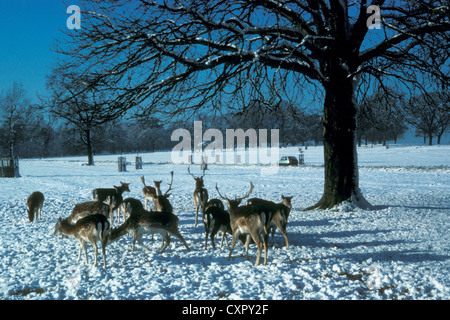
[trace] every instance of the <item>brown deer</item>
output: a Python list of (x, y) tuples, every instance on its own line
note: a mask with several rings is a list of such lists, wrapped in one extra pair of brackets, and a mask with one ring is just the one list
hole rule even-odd
[(110, 205), (103, 202), (95, 201), (89, 201), (81, 203), (75, 205), (70, 216), (67, 219), (70, 224), (75, 224), (79, 220), (87, 216), (95, 214), (101, 214), (108, 218), (110, 210)]
[(108, 240), (109, 243), (115, 241), (122, 236), (130, 232), (133, 236), (131, 251), (133, 252), (135, 247), (135, 242), (138, 241), (139, 243), (145, 250), (150, 251), (142, 242), (142, 235), (146, 233), (151, 234), (155, 234), (160, 233), (164, 240), (161, 250), (162, 253), (170, 243), (170, 235), (173, 235), (182, 241), (188, 251), (190, 251), (189, 247), (184, 239), (178, 230), (178, 217), (172, 213), (166, 212), (151, 212), (143, 210), (138, 213), (134, 211), (122, 225), (112, 230)]
[(143, 182), (144, 186), (142, 190), (144, 197), (145, 205), (145, 209), (148, 210), (148, 202), (149, 200), (153, 202), (154, 206), (156, 206), (154, 202), (156, 198), (156, 196), (158, 196), (162, 195), (160, 188), (160, 184), (162, 183), (162, 180), (158, 181), (153, 181), (155, 186), (155, 187), (148, 186), (146, 185), (144, 176), (141, 176), (141, 181)]
[[(248, 197), (252, 192), (254, 187), (252, 183), (250, 183), (250, 191), (244, 196), (233, 200), (221, 195), (217, 185), (216, 186), (219, 196), (227, 202), (228, 210), (230, 214), (230, 223), (232, 231), (232, 242), (228, 259), (229, 261), (231, 259), (231, 255), (237, 240), (242, 233), (247, 235), (246, 247), (247, 257), (248, 260), (248, 248), (250, 241), (250, 237), (256, 243), (258, 250), (255, 266), (259, 265), (259, 262), (262, 249), (263, 244), (265, 250), (264, 264), (267, 264), (268, 244), (268, 235), (266, 231), (271, 218), (269, 215), (262, 211), (260, 207), (252, 205), (246, 206), (239, 206), (242, 200)], [(263, 243), (261, 243), (260, 234), (263, 236)]]
[(104, 266), (106, 269), (106, 254), (105, 250), (110, 230), (110, 224), (105, 216), (100, 214), (93, 214), (85, 217), (79, 220), (74, 224), (70, 224), (67, 219), (59, 219), (56, 224), (54, 234), (57, 235), (61, 234), (73, 237), (78, 240), (79, 240), (80, 244), (78, 259), (79, 262), (81, 255), (81, 251), (83, 248), (85, 254), (86, 264), (88, 264), (86, 242), (90, 242), (94, 248), (95, 253), (94, 258), (94, 267), (97, 263), (97, 255), (98, 253), (97, 240), (101, 241)]
[(120, 205), (123, 200), (122, 194), (125, 192), (130, 192), (129, 187), (129, 183), (120, 182), (122, 186), (111, 188), (97, 188), (92, 191), (93, 200), (101, 202), (107, 201), (106, 202), (110, 207), (110, 222), (112, 226), (114, 218), (113, 215), (116, 210), (120, 209)]
[(31, 195), (27, 197), (27, 212), (29, 220), (29, 222), (33, 222), (33, 221), (35, 217), (37, 221), (41, 219), (41, 213), (43, 205), (44, 200), (44, 196), (42, 192), (36, 191), (31, 194)]
[(282, 203), (276, 203), (271, 201), (258, 198), (254, 198), (247, 200), (246, 205), (255, 205), (261, 207), (262, 211), (268, 212), (272, 217), (267, 229), (266, 232), (272, 234), (272, 239), (274, 238), (274, 234), (277, 227), (283, 235), (285, 242), (286, 248), (290, 247), (289, 246), (286, 229), (290, 211), (292, 206), (291, 201), (293, 197), (284, 197), (282, 194)]
[(195, 214), (195, 227), (197, 227), (198, 219), (198, 213), (200, 208), (203, 216), (205, 209), (206, 204), (208, 201), (208, 193), (206, 188), (204, 188), (204, 183), (203, 178), (205, 175), (205, 170), (203, 170), (203, 175), (198, 177), (194, 176), (190, 171), (190, 167), (188, 167), (188, 172), (194, 179), (196, 184), (195, 189), (193, 193), (193, 197), (195, 206), (196, 213)]

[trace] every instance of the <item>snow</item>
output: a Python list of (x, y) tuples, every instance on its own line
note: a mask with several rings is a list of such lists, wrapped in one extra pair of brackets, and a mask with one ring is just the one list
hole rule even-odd
[[(450, 237), (450, 145), (436, 146), (358, 147), (360, 187), (367, 200), (374, 206), (373, 210), (360, 210), (349, 202), (331, 210), (302, 211), (318, 201), (323, 191), (323, 151), (321, 147), (309, 147), (305, 152), (305, 167), (282, 167), (274, 174), (261, 174), (260, 165), (209, 165), (204, 181), (211, 197), (217, 197), (215, 185), (229, 197), (243, 195), (249, 190), (250, 180), (255, 185), (253, 196), (281, 201), (281, 194), (294, 196), (288, 227), (289, 248), (284, 248), (284, 239), (279, 231), (271, 239), (267, 265), (253, 266), (256, 256), (256, 245), (251, 245), (247, 262), (244, 247), (238, 244), (228, 262), (229, 246), (220, 247), (220, 238), (216, 237), (217, 250), (204, 250), (204, 226), (194, 227), (193, 178), (187, 173), (187, 165), (172, 165), (169, 152), (141, 154), (144, 164), (142, 171), (128, 165), (128, 172), (118, 172), (116, 156), (95, 156), (96, 166), (85, 166), (85, 157), (20, 160), (20, 179), (0, 178), (0, 300), (46, 299), (114, 299), (196, 300), (271, 299), (280, 300), (321, 299), (370, 300), (385, 299), (450, 299), (449, 261)], [(84, 257), (77, 263), (78, 243), (75, 239), (63, 239), (52, 234), (58, 217), (67, 217), (76, 203), (90, 200), (92, 188), (119, 185), (120, 181), (129, 182), (131, 192), (124, 195), (143, 200), (141, 175), (145, 175), (147, 181), (162, 180), (163, 193), (167, 188), (172, 169), (175, 173), (171, 201), (180, 222), (178, 228), (192, 250), (187, 251), (180, 241), (173, 237), (170, 246), (161, 254), (161, 237), (144, 236), (143, 240), (152, 252), (145, 251), (137, 243), (135, 252), (130, 252), (131, 236), (124, 236), (106, 248), (108, 269), (100, 263), (94, 268), (92, 246), (88, 245), (89, 266), (84, 263)], [(29, 223), (26, 214), (26, 197), (37, 189), (46, 196), (41, 221)], [(298, 148), (280, 149), (280, 155), (298, 155)], [(200, 173), (199, 165), (190, 167), (194, 174)], [(129, 154), (127, 160), (134, 163), (135, 154)]]

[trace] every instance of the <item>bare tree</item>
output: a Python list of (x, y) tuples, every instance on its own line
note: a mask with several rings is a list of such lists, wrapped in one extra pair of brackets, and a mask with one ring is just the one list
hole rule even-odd
[(383, 89), (379, 88), (370, 96), (361, 103), (357, 114), (358, 120), (357, 136), (360, 144), (360, 141), (363, 135), (367, 141), (368, 139), (375, 143), (380, 142), (385, 146), (388, 140), (396, 140), (398, 136), (402, 134), (406, 131), (407, 127), (405, 126), (402, 111), (402, 98), (399, 93), (389, 88)]
[(450, 114), (448, 110), (448, 101), (444, 100), (445, 96), (435, 92), (428, 94), (421, 94), (413, 97), (408, 102), (404, 104), (405, 117), (410, 124), (414, 126), (418, 134), (423, 135), (424, 138), (428, 138), (428, 144), (432, 145), (433, 136), (437, 136), (437, 143), (440, 144), (441, 136), (448, 130), (450, 123)]
[(88, 165), (94, 165), (94, 156), (92, 136), (93, 129), (101, 125), (117, 118), (121, 115), (120, 111), (109, 108), (106, 104), (103, 92), (99, 92), (93, 87), (89, 87), (84, 78), (77, 74), (61, 72), (61, 70), (56, 70), (48, 77), (47, 86), (50, 96), (42, 99), (42, 108), (49, 111), (54, 117), (63, 119), (68, 123), (74, 125), (78, 132), (80, 139), (85, 146), (88, 158)]
[[(434, 73), (444, 81), (449, 80), (442, 68), (448, 58), (449, 46), (449, 7), (447, 1), (435, 0), (372, 0), (292, 0), (238, 0), (106, 1), (88, 0), (82, 4), (82, 27), (76, 32), (67, 31), (72, 39), (66, 50), (59, 50), (66, 55), (64, 65), (90, 74), (89, 83), (115, 92), (107, 98), (125, 111), (140, 104), (140, 114), (147, 115), (157, 112), (171, 116), (185, 116), (204, 108), (221, 111), (222, 106), (244, 108), (252, 99), (267, 100), (271, 106), (282, 100), (300, 101), (306, 88), (321, 99), (323, 94), (323, 119), (325, 179), (323, 196), (313, 208), (329, 208), (344, 201), (354, 201), (357, 205), (370, 207), (360, 192), (355, 138), (356, 122), (356, 97), (372, 77), (382, 83), (391, 78), (408, 86), (415, 81), (417, 73)], [(377, 7), (381, 13), (380, 29), (371, 30), (374, 11)]]
[(16, 156), (15, 149), (17, 142), (25, 140), (29, 136), (28, 132), (30, 128), (31, 106), (31, 102), (28, 98), (22, 84), (18, 82), (14, 82), (10, 89), (3, 92), (0, 96), (0, 120), (3, 127), (4, 137), (2, 140), (8, 145), (9, 152), (9, 156), (12, 157)]

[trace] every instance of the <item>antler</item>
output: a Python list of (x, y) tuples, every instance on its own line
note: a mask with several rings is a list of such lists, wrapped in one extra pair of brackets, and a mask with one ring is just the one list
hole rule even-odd
[[(248, 193), (244, 196), (240, 198), (235, 198), (235, 200), (237, 200), (241, 201), (247, 197), (252, 193), (254, 186), (251, 181), (250, 183), (250, 189)], [(221, 198), (228, 201), (229, 200), (226, 196), (222, 196), (218, 188), (217, 183), (216, 184), (216, 189), (218, 193)]]
[(236, 200), (240, 200), (241, 201), (246, 198), (249, 197), (253, 190), (254, 186), (251, 181), (250, 184), (250, 189), (249, 191), (245, 196), (240, 198), (236, 198)]
[(173, 171), (171, 171), (171, 183), (169, 184), (169, 188), (165, 193), (164, 195), (165, 197), (172, 188), (173, 180)]
[(141, 180), (143, 183), (146, 188), (146, 186), (145, 180), (144, 176), (141, 176)]
[(221, 198), (227, 201), (230, 200), (226, 197), (222, 196), (218, 188), (217, 183), (216, 184), (216, 189), (218, 193)]
[(190, 166), (188, 166), (188, 172), (195, 180), (195, 176), (190, 172)]
[(206, 172), (205, 173), (206, 169), (207, 168), (203, 168), (203, 175), (197, 177), (193, 175), (190, 171), (190, 166), (188, 166), (188, 172), (194, 179), (203, 178), (205, 176)]

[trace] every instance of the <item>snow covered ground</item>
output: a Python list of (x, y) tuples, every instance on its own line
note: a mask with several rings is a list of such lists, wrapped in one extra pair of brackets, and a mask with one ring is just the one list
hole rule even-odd
[[(253, 196), (279, 201), (282, 194), (294, 196), (288, 229), (290, 247), (286, 250), (281, 233), (277, 232), (271, 243), (267, 265), (253, 266), (256, 255), (255, 245), (250, 246), (250, 261), (246, 260), (243, 246), (237, 244), (231, 260), (227, 260), (229, 247), (204, 250), (204, 226), (194, 227), (193, 179), (187, 172), (187, 165), (172, 165), (169, 153), (142, 154), (144, 165), (142, 171), (128, 165), (128, 172), (118, 173), (116, 156), (96, 156), (96, 166), (85, 166), (85, 157), (20, 160), (21, 179), (0, 179), (0, 299), (154, 299), (158, 300), (187, 299), (281, 299), (286, 300), (315, 299), (450, 299), (450, 293), (450, 232), (450, 146), (429, 146), (362, 147), (358, 149), (360, 167), (360, 182), (363, 193), (375, 209), (367, 212), (345, 203), (335, 210), (302, 211), (318, 201), (323, 191), (322, 147), (310, 147), (305, 152), (306, 166), (282, 168), (275, 174), (262, 174), (261, 167), (254, 165), (209, 165), (204, 181), (211, 197), (216, 197), (215, 183), (228, 196), (239, 196), (248, 192), (250, 180), (255, 185)], [(67, 217), (76, 203), (90, 200), (92, 188), (118, 186), (120, 181), (129, 182), (131, 192), (124, 195), (143, 200), (140, 176), (145, 175), (147, 181), (163, 180), (163, 192), (167, 187), (172, 169), (175, 173), (171, 199), (175, 213), (180, 219), (180, 231), (192, 249), (189, 253), (179, 240), (173, 237), (170, 247), (162, 254), (158, 252), (161, 246), (160, 237), (144, 236), (144, 240), (152, 252), (146, 252), (138, 244), (134, 253), (130, 252), (131, 236), (126, 236), (107, 247), (107, 269), (103, 269), (100, 256), (98, 266), (84, 265), (84, 258), (77, 263), (78, 241), (71, 239), (62, 239), (53, 235), (55, 224), (59, 217)], [(41, 221), (29, 223), (26, 214), (26, 197), (35, 190), (43, 192), (46, 198)], [(280, 149), (280, 155), (298, 155), (298, 148)], [(93, 249), (88, 245), (89, 263), (93, 261)], [(201, 173), (197, 164), (190, 169), (195, 173)], [(134, 162), (134, 155), (126, 155), (128, 161)]]

